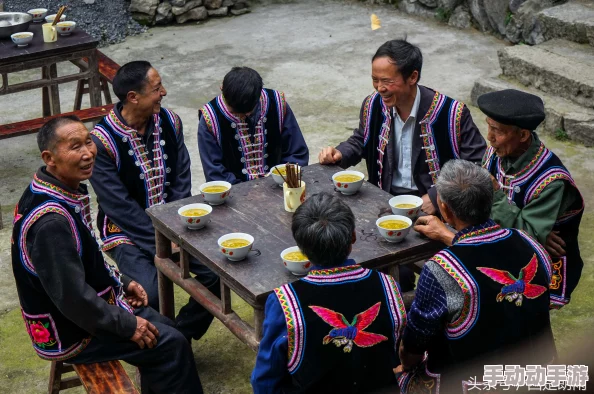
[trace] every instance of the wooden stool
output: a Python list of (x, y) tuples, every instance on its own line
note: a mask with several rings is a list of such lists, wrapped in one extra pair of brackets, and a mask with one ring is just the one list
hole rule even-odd
[[(63, 390), (83, 385), (87, 393), (96, 394), (118, 393), (119, 394), (138, 394), (138, 390), (135, 387), (119, 361), (114, 361), (90, 364), (81, 364), (75, 365), (67, 364), (61, 361), (55, 361), (51, 362), (50, 377), (48, 391), (49, 394), (57, 394)], [(63, 378), (62, 375), (66, 374), (74, 371), (78, 376)]]

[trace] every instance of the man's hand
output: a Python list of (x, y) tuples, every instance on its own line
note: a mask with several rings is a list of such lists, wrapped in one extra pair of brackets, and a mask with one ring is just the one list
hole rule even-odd
[(129, 339), (134, 342), (137, 343), (140, 348), (144, 349), (146, 345), (149, 348), (153, 348), (157, 343), (157, 338), (159, 335), (159, 331), (153, 324), (146, 320), (140, 317), (136, 316), (137, 324), (136, 329), (134, 335)]
[(440, 219), (435, 216), (422, 216), (417, 219), (414, 226), (414, 230), (424, 235), (433, 240), (442, 242), (448, 246), (451, 246), (455, 234), (450, 231)]
[(400, 372), (408, 372), (413, 370), (417, 365), (421, 363), (424, 357), (424, 354), (415, 354), (407, 352), (402, 341), (401, 342), (399, 348), (399, 354), (401, 365), (394, 370), (395, 373)]
[(333, 147), (326, 147), (320, 152), (319, 157), (319, 163), (322, 164), (333, 164), (338, 162), (342, 160), (342, 153), (338, 150)]
[(125, 291), (126, 296), (126, 300), (131, 307), (136, 308), (143, 306), (148, 306), (148, 297), (143, 287), (138, 283), (134, 281), (131, 281), (128, 286), (128, 287)]
[(437, 211), (430, 198), (428, 194), (426, 194), (422, 196), (423, 203), (421, 209), (423, 212), (429, 215), (434, 215), (438, 212)]
[(552, 256), (550, 257), (559, 258), (566, 255), (566, 251), (565, 250), (566, 244), (562, 238), (558, 235), (560, 231), (551, 231), (547, 237), (546, 241), (545, 248), (549, 253)]

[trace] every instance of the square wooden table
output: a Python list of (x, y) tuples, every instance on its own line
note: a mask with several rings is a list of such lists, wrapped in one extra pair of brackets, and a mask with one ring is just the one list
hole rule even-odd
[[(277, 186), (271, 177), (233, 185), (231, 193), (225, 204), (213, 207), (211, 221), (205, 228), (198, 230), (188, 230), (178, 216), (177, 210), (184, 205), (204, 201), (200, 195), (150, 208), (146, 211), (152, 219), (156, 235), (156, 251), (155, 264), (159, 271), (160, 312), (169, 317), (174, 318), (173, 282), (181, 287), (213, 314), (241, 340), (253, 349), (257, 349), (261, 338), (265, 301), (274, 288), (298, 279), (283, 266), (280, 256), (281, 250), (296, 245), (290, 229), (292, 214), (284, 210), (282, 188)], [(401, 243), (389, 243), (379, 235), (375, 223), (378, 218), (390, 210), (388, 201), (392, 196), (366, 181), (355, 195), (347, 196), (335, 191), (330, 177), (341, 168), (316, 164), (302, 168), (307, 195), (325, 191), (337, 195), (350, 206), (355, 215), (357, 239), (350, 256), (365, 267), (384, 270), (431, 257), (444, 246), (436, 242), (423, 238), (412, 230)], [(232, 232), (250, 233), (255, 239), (252, 251), (244, 261), (234, 262), (227, 260), (220, 251), (217, 243), (218, 237)], [(189, 255), (192, 255), (221, 277), (221, 300), (191, 277), (188, 271)], [(254, 327), (250, 325), (233, 312), (231, 306), (230, 289), (254, 308)], [(180, 248), (179, 264), (171, 260), (171, 242), (178, 244)]]
[[(98, 41), (77, 26), (70, 36), (58, 36), (57, 41), (50, 43), (43, 42), (42, 23), (31, 22), (28, 31), (34, 33), (32, 42), (26, 47), (17, 47), (10, 38), (0, 38), (0, 74), (2, 81), (0, 88), (0, 96), (35, 89), (42, 88), (42, 108), (44, 117), (61, 113), (58, 84), (81, 80), (88, 80), (91, 107), (97, 107), (101, 105), (101, 93), (99, 75), (97, 51)], [(41, 79), (9, 85), (7, 74), (35, 68), (41, 68)], [(80, 71), (74, 74), (58, 76), (56, 63), (69, 61), (76, 65)], [(89, 62), (83, 61), (85, 57)]]

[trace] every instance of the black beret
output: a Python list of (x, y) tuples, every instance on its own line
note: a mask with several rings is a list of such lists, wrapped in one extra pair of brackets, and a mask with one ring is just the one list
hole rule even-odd
[(502, 124), (517, 126), (523, 129), (534, 131), (545, 118), (544, 103), (540, 97), (522, 91), (510, 89), (500, 91), (483, 94), (477, 100), (479, 109), (490, 118)]

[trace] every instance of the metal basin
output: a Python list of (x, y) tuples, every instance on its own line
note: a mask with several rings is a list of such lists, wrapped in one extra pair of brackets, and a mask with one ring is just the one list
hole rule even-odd
[[(0, 12), (0, 39), (5, 38), (10, 38), (11, 35), (15, 33), (27, 31), (32, 20), (32, 16), (26, 13), (12, 12)], [(10, 23), (10, 25), (6, 25), (6, 23)]]

